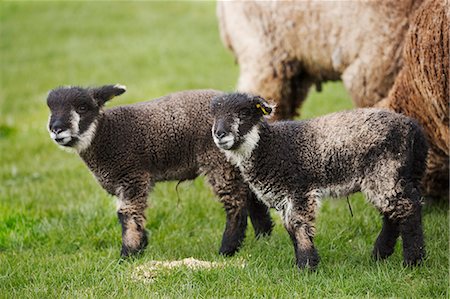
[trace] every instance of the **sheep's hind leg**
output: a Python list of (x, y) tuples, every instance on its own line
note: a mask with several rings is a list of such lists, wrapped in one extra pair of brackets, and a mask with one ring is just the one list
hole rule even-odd
[(268, 207), (257, 198), (253, 192), (249, 191), (248, 202), (247, 201), (249, 215), (255, 232), (255, 236), (258, 238), (262, 236), (267, 236), (271, 234), (273, 227), (273, 223), (270, 216), (270, 211)]
[(147, 234), (145, 230), (145, 224), (146, 220), (145, 215), (145, 210), (147, 207), (147, 196), (148, 192), (147, 187), (139, 189), (140, 192), (136, 193), (135, 190), (125, 190), (120, 193), (118, 200), (118, 205), (117, 214), (122, 227), (122, 243), (121, 256), (126, 257), (140, 253), (144, 250), (148, 243)]
[[(306, 98), (310, 87), (316, 80), (301, 70), (301, 64), (295, 60), (278, 59), (275, 57), (281, 57), (283, 53), (270, 53), (263, 49), (252, 49), (251, 57), (241, 57), (240, 66), (240, 73), (237, 90), (261, 95), (277, 104), (277, 108), (275, 110), (275, 114), (272, 120), (291, 119), (297, 115), (297, 110)], [(266, 59), (270, 57), (273, 59)]]
[(313, 242), (315, 231), (314, 221), (315, 217), (316, 202), (313, 198), (309, 198), (298, 202), (289, 202), (283, 207), (282, 214), (284, 225), (290, 236), (294, 246), (297, 266), (302, 269), (304, 268), (315, 269), (319, 262), (319, 256)]
[(400, 233), (398, 223), (394, 222), (395, 221), (389, 219), (389, 217), (385, 215), (383, 219), (383, 226), (381, 231), (375, 243), (374, 248), (372, 254), (374, 258), (378, 260), (387, 258), (393, 253), (396, 242)]

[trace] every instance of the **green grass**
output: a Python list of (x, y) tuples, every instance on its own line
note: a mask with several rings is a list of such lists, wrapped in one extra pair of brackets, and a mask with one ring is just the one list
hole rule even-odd
[[(250, 228), (241, 252), (234, 257), (226, 259), (217, 255), (225, 220), (224, 213), (203, 178), (181, 184), (178, 191), (179, 201), (173, 182), (158, 184), (149, 199), (150, 207), (147, 214), (150, 245), (139, 259), (119, 263), (120, 227), (116, 218), (114, 200), (101, 189), (78, 157), (60, 150), (51, 142), (46, 131), (48, 113), (45, 101), (47, 90), (60, 85), (94, 85), (119, 82), (128, 86), (128, 92), (109, 105), (119, 105), (155, 97), (183, 89), (204, 88), (232, 90), (237, 79), (238, 69), (231, 54), (222, 47), (217, 31), (214, 3), (196, 2), (1, 2), (0, 13), (1, 20), (0, 159), (0, 298), (155, 297), (285, 297), (395, 297), (440, 298), (448, 296), (449, 280), (449, 248), (448, 203), (435, 204), (424, 208), (424, 220), (428, 257), (422, 267), (411, 269), (402, 267), (401, 244), (397, 245), (394, 255), (385, 262), (377, 263), (370, 259), (370, 251), (382, 223), (374, 208), (366, 204), (360, 194), (350, 197), (355, 217), (350, 216), (345, 200), (324, 202), (318, 217), (316, 244), (322, 258), (316, 273), (298, 271), (294, 266), (292, 244), (275, 213), (276, 226), (271, 237), (256, 240)], [(222, 269), (198, 270), (180, 269), (163, 273), (151, 284), (133, 280), (131, 275), (136, 267), (150, 260), (177, 260), (193, 256), (198, 259), (231, 263)], [(353, 107), (341, 83), (326, 84), (323, 93), (312, 93), (301, 110), (304, 118)], [(247, 264), (243, 269), (237, 266), (242, 260)]]

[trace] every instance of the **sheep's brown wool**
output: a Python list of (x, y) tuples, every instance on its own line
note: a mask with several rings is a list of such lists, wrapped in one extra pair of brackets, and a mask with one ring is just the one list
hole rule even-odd
[(364, 193), (369, 201), (380, 211), (384, 218), (383, 228), (376, 241), (373, 252), (374, 258), (383, 259), (392, 254), (398, 236), (402, 235), (404, 264), (413, 265), (420, 263), (425, 255), (421, 218), (421, 207), (420, 182), (426, 167), (427, 142), (419, 125), (411, 118), (381, 109), (370, 108), (336, 113), (310, 120), (267, 123), (264, 111), (270, 111), (271, 107), (262, 98), (240, 93), (217, 96), (210, 105), (214, 120), (212, 132), (215, 143), (238, 168), (252, 190), (266, 205), (278, 210), (294, 244), (297, 265), (301, 268), (318, 266), (319, 258), (313, 242), (315, 231), (315, 215), (320, 199), (325, 196), (345, 196), (360, 191)]
[(303, 101), (312, 85), (320, 86), (321, 82), (342, 79), (355, 104), (360, 107), (370, 106), (386, 97), (402, 64), (402, 50), (404, 38), (412, 15), (423, 0), (380, 0), (376, 1), (218, 1), (217, 12), (221, 37), (224, 44), (233, 52), (240, 67), (238, 86), (239, 91), (258, 94), (277, 103), (276, 119), (292, 118)]
[(203, 90), (179, 92), (151, 101), (103, 110), (105, 102), (125, 92), (125, 87), (118, 85), (108, 85), (98, 88), (65, 87), (52, 90), (49, 94), (47, 102), (51, 112), (49, 128), (51, 138), (61, 146), (75, 149), (105, 190), (118, 198), (118, 216), (122, 226), (122, 257), (140, 252), (148, 244), (145, 229), (145, 210), (147, 206), (147, 197), (154, 184), (159, 181), (192, 179), (204, 173), (224, 206), (227, 216), (227, 221), (220, 250), (220, 254), (231, 255), (237, 251), (244, 238), (247, 224), (247, 210), (250, 216), (256, 235), (269, 234), (272, 228), (272, 223), (266, 207), (258, 201), (243, 181), (237, 169), (225, 160), (225, 156), (215, 147), (211, 137), (212, 118), (208, 110), (212, 98), (221, 94), (219, 91)]
[(427, 169), (423, 184), (427, 194), (438, 197), (448, 198), (449, 190), (449, 148), (450, 144), (449, 123), (449, 112), (450, 96), (449, 91), (450, 77), (449, 70), (450, 50), (449, 46), (450, 10), (448, 1), (430, 0), (422, 4), (413, 20), (409, 31), (406, 37), (403, 56), (404, 64), (387, 99), (381, 102), (376, 106), (385, 107), (415, 118), (423, 126), (430, 145), (430, 150), (427, 163)]

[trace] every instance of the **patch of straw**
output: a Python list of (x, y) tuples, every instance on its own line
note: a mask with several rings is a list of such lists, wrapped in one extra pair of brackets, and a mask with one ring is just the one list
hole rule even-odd
[(142, 281), (148, 283), (154, 282), (156, 278), (159, 274), (165, 270), (171, 270), (182, 267), (194, 270), (201, 270), (205, 269), (208, 270), (216, 268), (222, 268), (227, 265), (231, 265), (236, 266), (243, 268), (246, 266), (243, 260), (238, 261), (238, 264), (227, 262), (214, 262), (198, 260), (191, 257), (180, 260), (174, 261), (150, 261), (142, 265), (136, 267), (132, 274), (133, 279), (138, 281)]

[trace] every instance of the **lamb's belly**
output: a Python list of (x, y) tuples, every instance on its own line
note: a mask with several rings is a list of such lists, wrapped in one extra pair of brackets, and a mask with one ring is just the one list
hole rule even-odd
[[(295, 195), (291, 194), (285, 190), (279, 189), (270, 189), (265, 185), (259, 182), (260, 183), (250, 183), (249, 186), (256, 196), (269, 207), (281, 211), (294, 200), (295, 202)], [(349, 195), (360, 190), (360, 183), (357, 179), (350, 182), (341, 184), (329, 185), (312, 189), (308, 191), (304, 194), (305, 197), (310, 198), (316, 201), (317, 206), (320, 206), (321, 200), (325, 197), (340, 197)]]
[(259, 200), (260, 200), (269, 207), (275, 209), (279, 211), (283, 209), (283, 208), (286, 203), (286, 199), (288, 198), (285, 193), (281, 190), (270, 190), (265, 186), (262, 184), (258, 184), (250, 183), (249, 185), (251, 190), (253, 191)]

